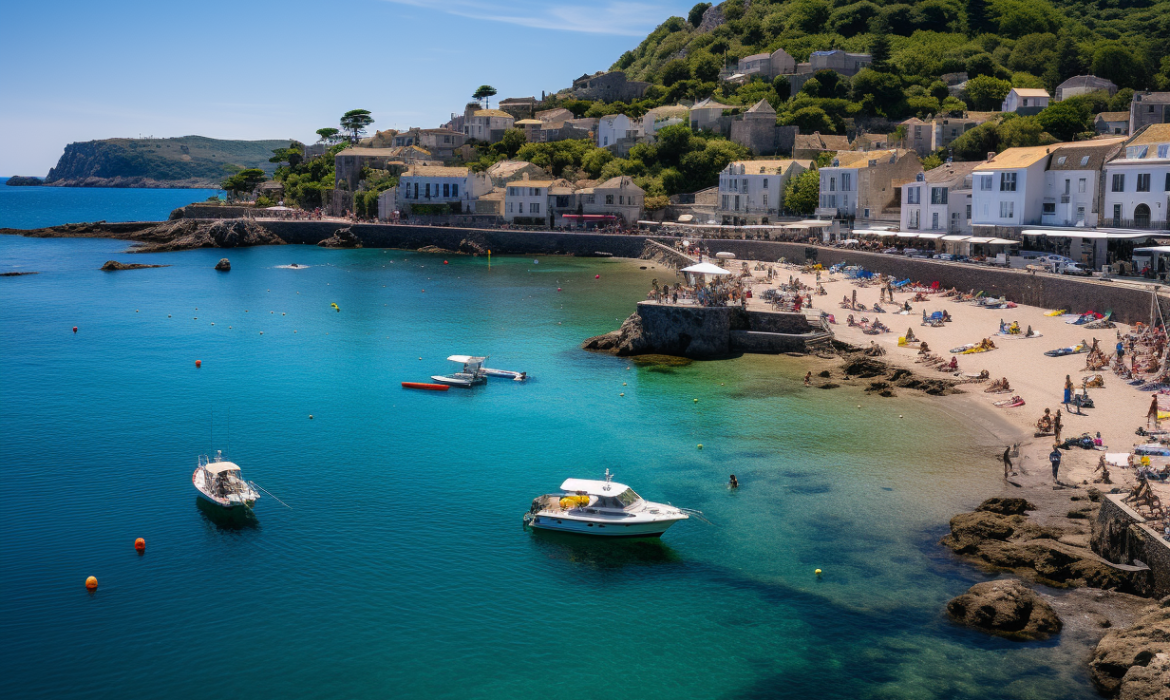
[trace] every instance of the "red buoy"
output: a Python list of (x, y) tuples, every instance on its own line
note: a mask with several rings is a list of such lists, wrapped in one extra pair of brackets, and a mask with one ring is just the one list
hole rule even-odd
[(78, 329), (77, 325), (76, 327), (75, 325), (72, 329), (73, 333), (77, 334)]
[(450, 387), (444, 384), (409, 382), (402, 382), (402, 387), (410, 389), (418, 389), (436, 391), (448, 391)]
[(134, 547), (139, 553), (143, 553), (146, 547), (144, 538), (137, 538), (134, 543)]
[(444, 265), (445, 265), (449, 264), (447, 260), (444, 260)]
[(98, 586), (98, 580), (93, 576), (88, 576), (85, 582), (85, 587), (90, 591), (95, 591)]
[(595, 279), (600, 279), (600, 275), (598, 273), (596, 276), (595, 274)]
[(201, 360), (196, 360), (195, 362), (195, 366), (198, 368), (202, 367), (201, 366)]
[(559, 292), (563, 290), (561, 288), (557, 288), (558, 293)]

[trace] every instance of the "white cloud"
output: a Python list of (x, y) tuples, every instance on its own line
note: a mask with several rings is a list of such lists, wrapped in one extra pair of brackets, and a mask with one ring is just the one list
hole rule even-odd
[(603, 4), (556, 5), (528, 0), (515, 1), (504, 5), (493, 2), (479, 2), (471, 0), (448, 0), (439, 7), (426, 0), (387, 0), (388, 2), (436, 11), (467, 18), (508, 23), (530, 28), (642, 37), (670, 16), (672, 8), (666, 4), (657, 4), (630, 2), (610, 2)]

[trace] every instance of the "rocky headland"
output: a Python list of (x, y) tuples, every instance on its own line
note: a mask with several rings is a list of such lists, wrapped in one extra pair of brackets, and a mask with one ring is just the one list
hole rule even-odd
[(261, 225), (247, 220), (208, 220), (178, 219), (164, 222), (91, 223), (73, 224), (29, 230), (11, 229), (0, 229), (0, 235), (4, 234), (43, 238), (109, 238), (129, 241), (133, 244), (128, 253), (167, 252), (205, 248), (230, 248), (285, 244), (284, 240)]
[(5, 183), (8, 186), (39, 186), (45, 183), (38, 177), (13, 176), (7, 179)]

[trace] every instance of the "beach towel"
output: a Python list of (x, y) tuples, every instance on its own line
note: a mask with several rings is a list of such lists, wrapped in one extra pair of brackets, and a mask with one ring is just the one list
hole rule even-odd
[(1106, 453), (1105, 458), (1106, 463), (1108, 466), (1121, 467), (1128, 467), (1129, 463), (1130, 453)]

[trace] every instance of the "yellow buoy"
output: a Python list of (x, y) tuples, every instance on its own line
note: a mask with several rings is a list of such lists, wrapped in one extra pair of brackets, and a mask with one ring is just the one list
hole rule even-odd
[(697, 403), (698, 401), (698, 399), (696, 398), (692, 400), (694, 401), (692, 402)]
[(704, 449), (703, 448), (703, 445), (701, 443), (696, 447), (700, 450)]
[(620, 393), (619, 396), (624, 397), (624, 392), (622, 393)]
[(627, 384), (628, 383), (624, 382), (623, 381), (622, 386), (627, 386)]
[(822, 575), (822, 570), (818, 568), (819, 569), (816, 569), (814, 573), (818, 576)]
[(309, 419), (313, 419), (314, 416), (311, 414), (308, 415)]
[(98, 585), (98, 580), (93, 576), (88, 576), (85, 581), (85, 586), (88, 590), (92, 591), (97, 589)]

